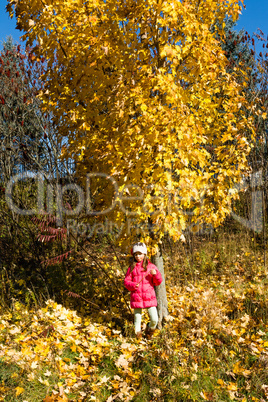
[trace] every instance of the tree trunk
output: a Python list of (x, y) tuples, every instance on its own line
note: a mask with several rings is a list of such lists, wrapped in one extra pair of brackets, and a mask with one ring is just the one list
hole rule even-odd
[(162, 252), (160, 246), (160, 251), (157, 252), (152, 258), (152, 263), (156, 265), (162, 276), (163, 280), (161, 284), (155, 288), (158, 306), (157, 307), (159, 320), (157, 328), (161, 329), (163, 324), (163, 320), (169, 315), (168, 310), (168, 305), (166, 292), (165, 279), (164, 266)]

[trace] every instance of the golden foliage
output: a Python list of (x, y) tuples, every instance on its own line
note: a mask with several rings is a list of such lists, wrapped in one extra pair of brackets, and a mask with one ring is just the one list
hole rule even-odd
[[(232, 199), (237, 198), (237, 190), (230, 191), (248, 168), (246, 159), (251, 146), (243, 133), (248, 132), (247, 138), (254, 134), (250, 118), (246, 118), (247, 105), (243, 94), (245, 82), (239, 84), (235, 76), (226, 72), (227, 59), (216, 36), (223, 38), (224, 18), (228, 15), (236, 20), (240, 11), (240, 0), (165, 1), (148, 0), (132, 1), (102, 1), (60, 0), (56, 2), (49, 0), (26, 0), (14, 1), (10, 0), (8, 8), (11, 14), (15, 11), (19, 28), (25, 32), (24, 37), (31, 44), (37, 41), (34, 51), (37, 56), (44, 55), (47, 61), (47, 72), (45, 76), (46, 90), (40, 94), (46, 108), (53, 111), (57, 123), (61, 128), (61, 136), (68, 138), (68, 145), (62, 155), (77, 160), (77, 176), (83, 178), (88, 172), (98, 172), (108, 174), (118, 183), (118, 194), (110, 187), (99, 195), (96, 186), (92, 188), (95, 205), (102, 207), (115, 201), (116, 206), (105, 216), (123, 227), (121, 243), (136, 233), (129, 233), (127, 219), (134, 215), (143, 232), (145, 241), (150, 242), (148, 219), (155, 228), (154, 239), (159, 241), (166, 231), (177, 240), (189, 221), (185, 211), (193, 211), (191, 219), (197, 222), (206, 221), (218, 226), (229, 212)], [(142, 191), (143, 202), (129, 198), (139, 196), (134, 186)]]

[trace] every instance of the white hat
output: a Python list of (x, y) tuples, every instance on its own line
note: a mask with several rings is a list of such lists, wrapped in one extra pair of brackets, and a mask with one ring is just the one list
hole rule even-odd
[(147, 253), (147, 249), (145, 244), (141, 242), (137, 243), (136, 242), (133, 246), (132, 252), (133, 256), (136, 252), (139, 252), (146, 255)]

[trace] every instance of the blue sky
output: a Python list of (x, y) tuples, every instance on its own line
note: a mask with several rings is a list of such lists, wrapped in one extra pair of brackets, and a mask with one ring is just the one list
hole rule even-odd
[[(242, 13), (238, 22), (237, 27), (238, 30), (244, 28), (250, 34), (257, 31), (257, 28), (259, 28), (265, 33), (263, 34), (268, 34), (268, 0), (245, 0), (246, 8)], [(16, 43), (21, 35), (21, 33), (15, 29), (16, 24), (15, 19), (10, 19), (8, 15), (5, 10), (6, 0), (0, 0), (0, 49), (2, 46), (2, 42), (11, 34)]]
[(245, 0), (246, 9), (243, 10), (241, 15), (237, 24), (237, 29), (239, 30), (243, 28), (250, 34), (257, 31), (259, 27), (263, 32), (263, 33), (268, 35), (268, 0)]

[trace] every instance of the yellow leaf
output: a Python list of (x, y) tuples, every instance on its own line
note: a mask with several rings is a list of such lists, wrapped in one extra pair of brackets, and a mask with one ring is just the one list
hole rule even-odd
[(72, 352), (76, 352), (76, 348), (77, 349), (75, 344), (74, 343), (71, 347)]
[(228, 384), (227, 389), (231, 391), (237, 391), (237, 387), (235, 383), (232, 382)]
[(20, 387), (16, 387), (15, 390), (16, 388), (16, 396), (18, 396), (24, 392), (24, 389)]

